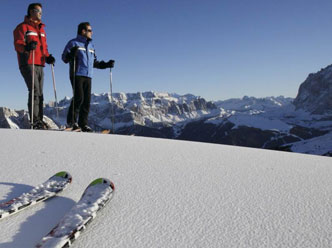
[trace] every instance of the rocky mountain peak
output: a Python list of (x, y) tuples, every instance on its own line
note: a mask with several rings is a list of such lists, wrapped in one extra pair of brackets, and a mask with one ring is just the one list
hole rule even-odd
[(295, 105), (297, 109), (303, 109), (313, 114), (323, 114), (332, 112), (332, 65), (330, 65), (316, 73), (311, 73), (307, 78), (300, 86), (297, 97), (294, 101), (294, 105)]
[[(148, 91), (149, 92), (125, 93), (113, 93), (113, 103), (110, 93), (94, 94), (91, 95), (91, 105), (90, 112), (89, 123), (95, 130), (104, 129), (109, 129), (111, 124), (110, 118), (112, 113), (112, 107), (114, 110), (114, 116), (116, 129), (134, 125), (153, 127), (167, 126), (190, 119), (195, 119), (219, 110), (214, 103), (207, 101), (203, 98), (189, 94), (184, 95), (180, 95), (172, 93), (163, 93)], [(44, 112), (47, 116), (54, 118), (60, 126), (65, 124), (66, 116), (70, 102), (70, 98), (65, 98), (59, 102), (59, 117), (55, 117), (55, 110), (51, 104), (46, 105)]]

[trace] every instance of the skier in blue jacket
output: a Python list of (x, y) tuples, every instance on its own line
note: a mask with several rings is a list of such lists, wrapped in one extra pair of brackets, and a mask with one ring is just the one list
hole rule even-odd
[[(93, 68), (104, 69), (114, 67), (114, 60), (109, 60), (108, 62), (98, 61), (95, 52), (94, 46), (92, 42), (92, 29), (90, 23), (84, 22), (78, 25), (77, 37), (68, 42), (62, 54), (62, 60), (66, 63), (70, 62), (70, 79), (73, 89), (73, 97), (67, 116), (67, 126), (75, 130), (80, 128), (84, 132), (91, 132), (92, 130), (88, 125), (88, 116), (90, 107), (91, 89), (91, 84), (93, 73)], [(78, 117), (78, 123), (76, 122)]]

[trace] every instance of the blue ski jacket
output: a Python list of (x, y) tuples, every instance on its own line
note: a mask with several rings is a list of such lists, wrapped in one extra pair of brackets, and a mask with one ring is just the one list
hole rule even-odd
[[(76, 35), (78, 36), (74, 39), (70, 40), (67, 44), (62, 54), (62, 60), (66, 63), (70, 62), (68, 58), (68, 54), (70, 53), (71, 48), (77, 46), (78, 48), (76, 56), (76, 64), (75, 75), (80, 76), (82, 76), (92, 78), (93, 74), (93, 69), (96, 58), (94, 46), (91, 39), (87, 39), (87, 38), (80, 35)], [(70, 77), (72, 77), (72, 67), (72, 63), (71, 63), (70, 68)]]

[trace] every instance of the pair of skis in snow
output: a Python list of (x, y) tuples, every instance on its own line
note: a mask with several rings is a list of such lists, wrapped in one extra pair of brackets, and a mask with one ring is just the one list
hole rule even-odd
[[(36, 246), (37, 248), (52, 247), (69, 247), (78, 237), (82, 231), (86, 229), (87, 225), (95, 218), (98, 211), (101, 210), (112, 197), (114, 192), (114, 185), (110, 180), (103, 178), (98, 178), (89, 184), (89, 185), (85, 190), (81, 198), (65, 216), (60, 221)], [(0, 220), (14, 214), (40, 202), (47, 200), (55, 196), (66, 188), (72, 181), (72, 176), (67, 172), (63, 171), (56, 174), (43, 183), (34, 188), (30, 191), (21, 195), (21, 196), (0, 204)]]

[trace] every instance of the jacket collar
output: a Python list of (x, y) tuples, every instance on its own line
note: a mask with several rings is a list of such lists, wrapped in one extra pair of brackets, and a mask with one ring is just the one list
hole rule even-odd
[(92, 40), (93, 39), (89, 39), (83, 36), (78, 34), (77, 37), (78, 40), (82, 42), (91, 42)]
[(28, 16), (25, 16), (24, 21), (24, 23), (26, 23), (32, 26), (40, 28), (45, 26), (45, 24), (40, 21), (41, 22), (35, 22), (31, 20)]

